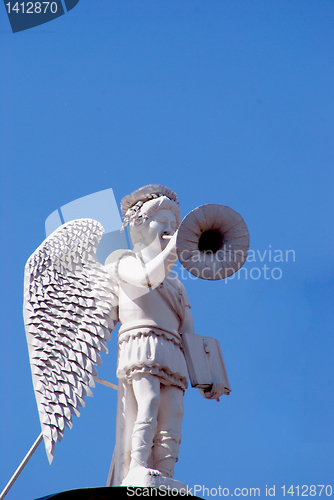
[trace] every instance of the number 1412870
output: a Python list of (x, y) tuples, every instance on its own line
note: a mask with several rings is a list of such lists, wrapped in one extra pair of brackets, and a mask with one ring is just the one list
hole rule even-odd
[(20, 13), (33, 14), (46, 13), (48, 8), (53, 14), (57, 12), (57, 7), (58, 7), (56, 2), (16, 2), (12, 7), (10, 1), (6, 5), (8, 13), (9, 14), (12, 12)]
[(331, 485), (309, 485), (311, 486), (306, 485), (298, 486), (300, 485), (295, 486), (291, 485), (288, 489), (285, 485), (281, 487), (283, 491), (283, 496), (287, 495), (306, 496), (332, 496), (333, 489)]

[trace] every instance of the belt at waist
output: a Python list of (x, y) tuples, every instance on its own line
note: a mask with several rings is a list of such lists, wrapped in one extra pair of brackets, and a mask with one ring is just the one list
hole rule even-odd
[(149, 320), (145, 319), (146, 320), (139, 320), (129, 321), (124, 324), (122, 324), (119, 330), (118, 336), (119, 336), (126, 332), (130, 330), (138, 330), (142, 328), (147, 328), (151, 329), (152, 328), (164, 331), (174, 336), (176, 339), (181, 340), (181, 337), (179, 333), (169, 325), (159, 321), (159, 324), (153, 320)]

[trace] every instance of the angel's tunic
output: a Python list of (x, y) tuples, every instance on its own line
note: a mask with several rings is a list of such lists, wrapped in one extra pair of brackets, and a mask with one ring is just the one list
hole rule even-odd
[(188, 372), (181, 342), (180, 329), (184, 320), (186, 307), (191, 307), (184, 287), (174, 273), (170, 273), (158, 287), (145, 289), (120, 283), (119, 290), (119, 317), (120, 323), (117, 374), (118, 378), (125, 379), (131, 383), (132, 377), (138, 374), (150, 373), (159, 377), (161, 384), (168, 385), (174, 385), (185, 391), (188, 384)]

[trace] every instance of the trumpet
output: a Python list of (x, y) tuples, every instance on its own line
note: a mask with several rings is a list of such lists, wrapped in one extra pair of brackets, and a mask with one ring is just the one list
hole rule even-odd
[[(220, 204), (206, 204), (196, 208), (183, 219), (179, 228), (176, 243), (179, 261), (190, 273), (199, 278), (207, 280), (219, 280), (230, 276), (239, 270), (246, 261), (249, 248), (249, 234), (247, 226), (240, 214), (231, 208)], [(171, 235), (164, 235), (163, 238), (170, 239)]]

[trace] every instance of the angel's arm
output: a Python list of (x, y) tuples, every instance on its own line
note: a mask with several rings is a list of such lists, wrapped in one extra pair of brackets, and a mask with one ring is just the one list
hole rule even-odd
[(146, 263), (142, 262), (134, 256), (126, 256), (120, 260), (118, 268), (119, 277), (125, 282), (138, 287), (157, 287), (171, 270), (177, 260), (176, 241), (177, 233), (175, 233), (164, 250), (150, 261)]

